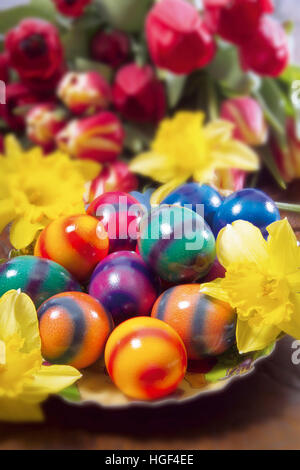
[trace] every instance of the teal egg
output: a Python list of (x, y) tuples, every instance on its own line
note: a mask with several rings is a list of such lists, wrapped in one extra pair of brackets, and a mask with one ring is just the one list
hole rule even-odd
[(33, 256), (22, 256), (11, 259), (7, 262), (0, 265), (0, 296), (10, 290), (20, 290), (28, 295), (32, 300), (37, 308), (47, 299), (59, 293), (67, 291), (82, 291), (81, 287), (78, 283), (66, 269), (53, 261)]
[(201, 216), (192, 210), (178, 206), (173, 206), (163, 205), (152, 210), (149, 215), (143, 218), (140, 225), (140, 231), (138, 244), (140, 253), (143, 258), (162, 279), (169, 282), (192, 282), (202, 278), (208, 273), (215, 259), (215, 239), (209, 227)]

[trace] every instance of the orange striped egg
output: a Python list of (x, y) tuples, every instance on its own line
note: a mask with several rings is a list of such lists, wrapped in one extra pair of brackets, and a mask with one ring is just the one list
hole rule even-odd
[(176, 331), (164, 322), (150, 317), (137, 317), (128, 320), (119, 325), (113, 332), (109, 338), (105, 350), (105, 361), (108, 372), (115, 385), (125, 394), (132, 398), (142, 400), (151, 400), (163, 397), (173, 392), (184, 377), (187, 364), (187, 357), (184, 345)]
[(67, 292), (52, 297), (42, 304), (38, 311), (39, 326), (42, 345), (42, 354), (45, 360), (51, 363), (58, 364), (68, 364), (80, 369), (87, 367), (92, 364), (102, 355), (106, 341), (113, 328), (113, 322), (111, 317), (102, 304), (95, 299), (84, 293), (74, 292)]
[(35, 256), (46, 258), (56, 262), (65, 268), (75, 276), (78, 280), (83, 281), (88, 280), (97, 264), (107, 256), (109, 248), (109, 239), (102, 223), (92, 216), (84, 215), (76, 215), (58, 219), (49, 224), (41, 233), (36, 243), (34, 252)]
[(214, 356), (221, 354), (234, 344), (235, 339), (236, 319), (235, 310), (228, 304), (201, 293), (199, 284), (187, 284), (170, 288), (159, 297), (154, 305), (151, 316), (165, 322), (175, 329), (184, 342), (189, 359), (200, 359), (208, 355)]

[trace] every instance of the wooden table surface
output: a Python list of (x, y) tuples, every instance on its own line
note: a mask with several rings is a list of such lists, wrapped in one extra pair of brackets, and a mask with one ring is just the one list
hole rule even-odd
[[(0, 449), (107, 449), (111, 450), (164, 449), (300, 449), (300, 365), (293, 365), (291, 358), (293, 351), (291, 347), (293, 339), (286, 337), (278, 343), (275, 351), (271, 357), (259, 363), (253, 373), (232, 383), (226, 390), (200, 399), (187, 404), (154, 409), (138, 408), (120, 411), (103, 410), (92, 406), (84, 407), (73, 407), (56, 398), (51, 399), (45, 404), (46, 422), (38, 425), (22, 425), (0, 424)], [(294, 184), (283, 194), (268, 188), (269, 192), (279, 201), (300, 202), (300, 182)], [(300, 216), (288, 215), (289, 219), (293, 225), (300, 241)]]

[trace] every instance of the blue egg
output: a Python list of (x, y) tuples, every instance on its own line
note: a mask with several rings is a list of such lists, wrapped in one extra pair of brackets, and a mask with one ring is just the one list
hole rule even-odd
[(280, 220), (280, 214), (273, 200), (263, 192), (256, 189), (251, 188), (238, 191), (227, 197), (219, 208), (214, 217), (213, 224), (213, 232), (216, 237), (220, 230), (227, 225), (237, 220), (246, 220), (256, 226), (261, 230), (264, 237), (268, 235), (266, 228), (267, 226), (276, 221)]
[(134, 191), (130, 192), (130, 195), (134, 197), (138, 202), (146, 207), (149, 212), (151, 209), (150, 199), (155, 189), (151, 188), (142, 193), (137, 191)]
[[(220, 194), (213, 188), (207, 185), (200, 185), (196, 183), (187, 183), (187, 184), (180, 186), (166, 197), (162, 202), (162, 204), (176, 205), (180, 206), (189, 205), (192, 210), (199, 213), (199, 215), (204, 216), (205, 220), (211, 227), (215, 213), (222, 203), (223, 200)], [(204, 213), (197, 211), (197, 205), (203, 205)]]

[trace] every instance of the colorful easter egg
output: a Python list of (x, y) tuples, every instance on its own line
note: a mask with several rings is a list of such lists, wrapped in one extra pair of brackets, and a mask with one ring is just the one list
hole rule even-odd
[(102, 355), (106, 341), (113, 328), (113, 322), (111, 316), (106, 310), (98, 301), (87, 294), (74, 292), (67, 292), (55, 296), (49, 299), (41, 305), (38, 311), (39, 326), (42, 345), (42, 354), (45, 360), (54, 364), (64, 364), (71, 365), (79, 369), (87, 367), (92, 364)]
[(88, 208), (87, 213), (91, 216), (95, 217), (102, 222), (109, 236), (110, 248), (111, 253), (124, 250), (135, 250), (137, 242), (137, 233), (140, 221), (143, 214), (142, 207), (135, 198), (126, 193), (118, 191), (106, 193), (100, 196), (93, 201)]
[(223, 199), (219, 193), (213, 188), (207, 185), (202, 185), (195, 183), (187, 183), (177, 188), (164, 199), (161, 204), (184, 206), (196, 212), (203, 217), (207, 223), (211, 226), (213, 219), (215, 213), (222, 203)]
[(226, 198), (214, 216), (213, 225), (213, 231), (216, 237), (218, 235), (219, 231), (227, 225), (237, 220), (245, 220), (252, 223), (259, 228), (264, 236), (267, 236), (267, 232), (266, 227), (272, 223), (280, 219), (280, 214), (273, 200), (263, 192), (259, 190), (251, 188), (247, 188), (236, 192)]
[(50, 259), (60, 264), (70, 271), (78, 280), (83, 281), (87, 280), (92, 273), (96, 265), (108, 254), (109, 246), (109, 241), (108, 236), (102, 224), (96, 219), (88, 215), (76, 215), (74, 216), (61, 218), (50, 223), (41, 233), (37, 241), (34, 252), (36, 256)]
[(16, 290), (20, 289), (30, 297), (34, 303), (37, 308), (46, 300), (56, 294), (66, 291), (81, 291), (81, 287), (78, 283), (65, 268), (52, 261), (32, 256), (20, 256), (12, 259), (7, 262), (0, 265), (0, 296), (10, 290)]
[(215, 239), (209, 227), (201, 216), (192, 210), (177, 206), (170, 206), (164, 205), (152, 210), (148, 216), (143, 217), (140, 226), (140, 233), (138, 242), (140, 254), (143, 258), (163, 280), (171, 282), (195, 281), (203, 277), (207, 274), (215, 259)]
[(141, 316), (150, 314), (153, 305), (159, 293), (159, 283), (155, 275), (138, 254), (134, 252), (124, 251), (110, 254), (106, 259), (99, 263), (92, 276), (89, 287), (89, 294), (99, 300), (111, 314), (116, 324), (134, 316)]
[(215, 356), (223, 353), (234, 344), (235, 340), (236, 318), (235, 310), (228, 304), (201, 293), (199, 284), (187, 284), (173, 287), (164, 292), (157, 300), (153, 308), (151, 316), (165, 322), (175, 329), (183, 341), (185, 345), (189, 359), (200, 359), (208, 355)]
[(130, 194), (142, 205), (149, 211), (151, 210), (151, 202), (150, 202), (152, 194), (154, 193), (154, 189), (150, 188), (144, 192), (142, 193), (138, 191), (131, 191)]
[(118, 326), (109, 337), (105, 350), (105, 361), (108, 372), (115, 385), (126, 395), (134, 399), (145, 400), (158, 399), (168, 395), (174, 391), (182, 380), (186, 371), (187, 361), (186, 351), (183, 343), (178, 334), (167, 324), (159, 320), (149, 317), (139, 317), (127, 321)]

